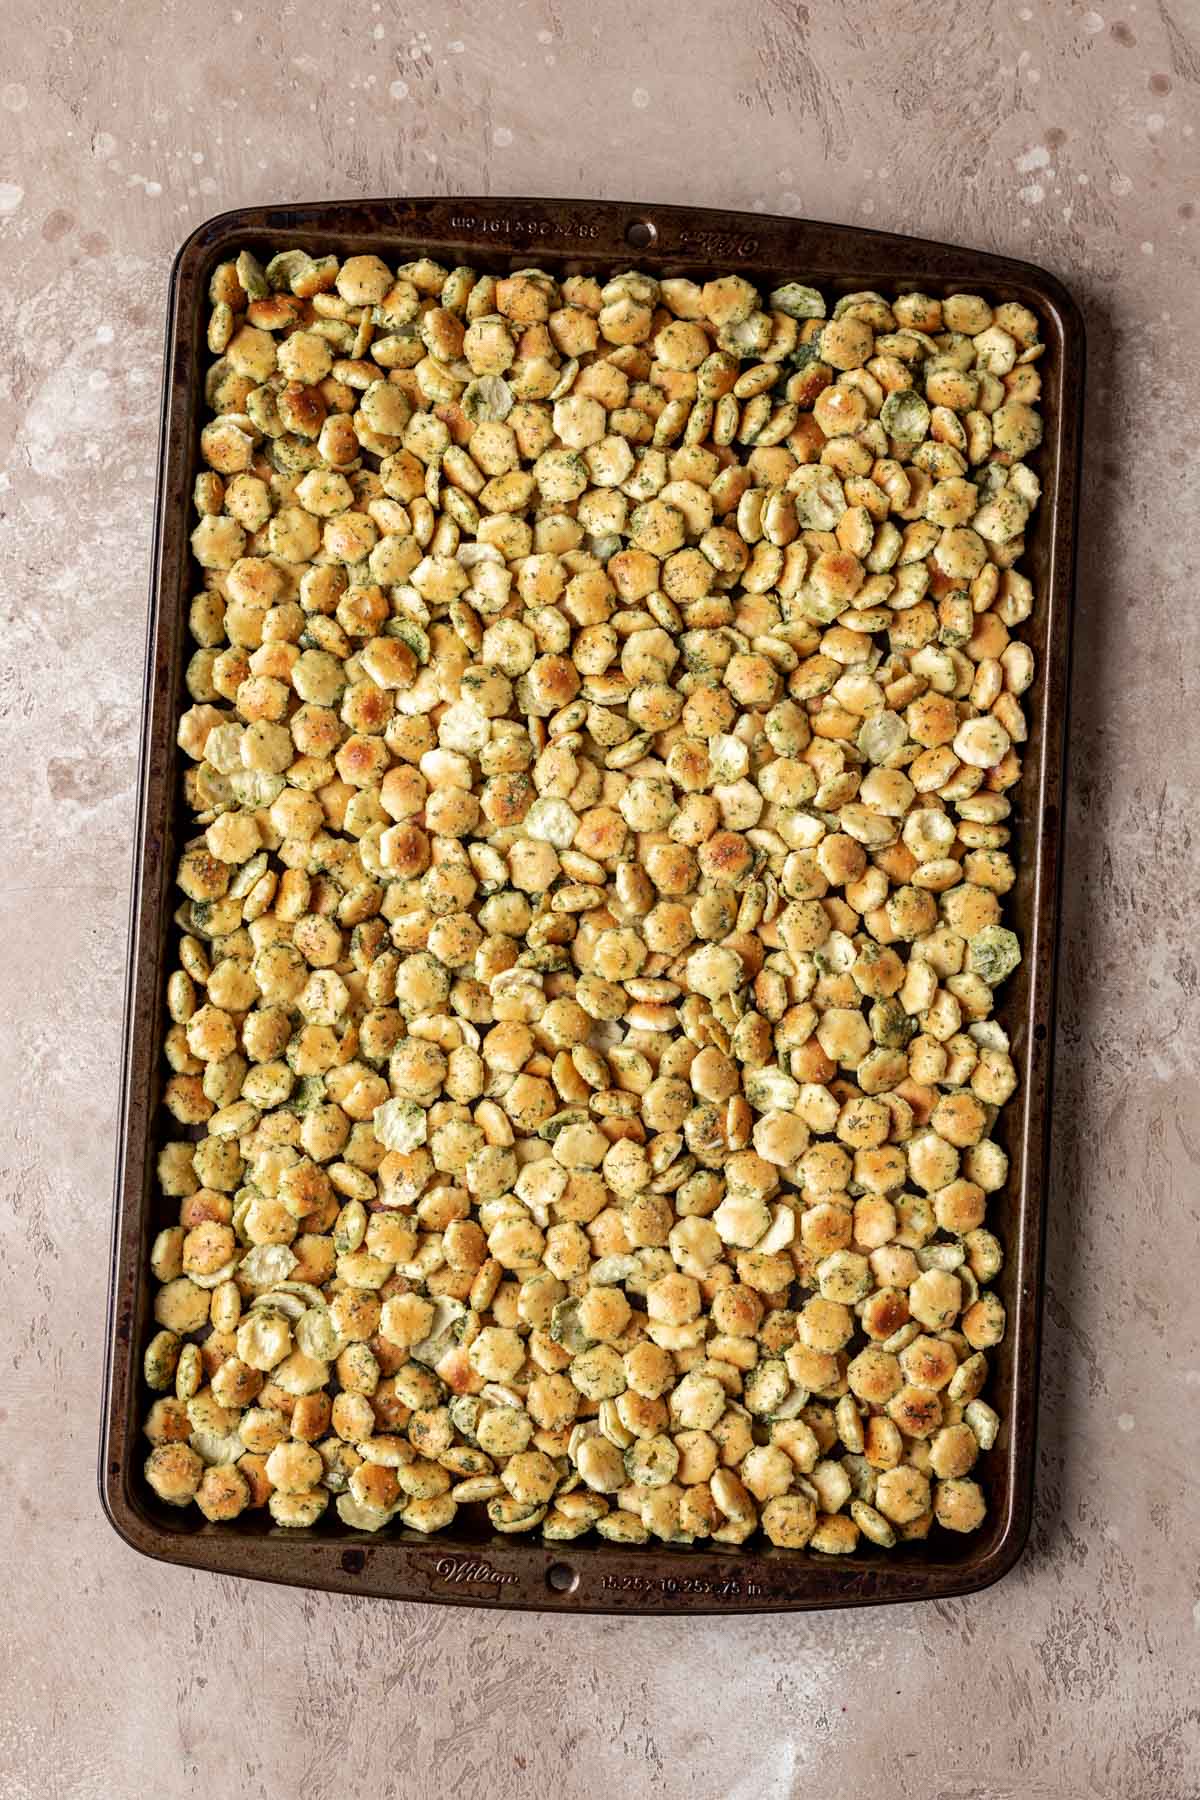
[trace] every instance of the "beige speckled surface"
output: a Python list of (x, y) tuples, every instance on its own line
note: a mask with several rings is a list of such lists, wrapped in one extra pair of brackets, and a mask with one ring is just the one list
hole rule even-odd
[[(765, 1800), (878, 1792), (924, 1800), (1192, 1800), (1200, 1793), (1197, 1220), (1200, 1048), (1196, 941), (1196, 570), (1200, 565), (1200, 334), (1196, 322), (1200, 5), (1194, 0), (889, 3), (689, 7), (542, 3), (285, 5), (9, 0), (0, 78), (0, 766), (3, 1253), (0, 1257), (0, 1798), (45, 1800), (262, 1796), (611, 1795)], [(626, 1623), (409, 1608), (209, 1580), (136, 1560), (101, 1519), (93, 1481), (127, 886), (164, 294), (174, 246), (205, 214), (251, 201), (393, 191), (589, 193), (767, 209), (913, 230), (1043, 260), (1073, 285), (1088, 311), (1092, 368), (1072, 740), (1074, 767), (1037, 1523), (1028, 1558), (1004, 1584), (973, 1600), (855, 1615)]]

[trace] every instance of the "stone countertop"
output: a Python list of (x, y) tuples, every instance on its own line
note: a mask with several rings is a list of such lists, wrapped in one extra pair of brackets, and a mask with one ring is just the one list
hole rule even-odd
[[(1196, 301), (1200, 11), (1195, 0), (891, 3), (587, 9), (554, 0), (260, 7), (138, 0), (9, 0), (0, 88), (0, 560), (0, 786), (4, 1253), (0, 1263), (0, 1592), (0, 1800), (218, 1800), (244, 1790), (269, 1796), (609, 1794), (739, 1800), (883, 1792), (924, 1800), (1190, 1800), (1200, 1792), (1196, 1242), (1200, 1043), (1195, 926), (1200, 354)], [(1087, 311), (1091, 367), (1076, 647), (1055, 1166), (1051, 1195), (1037, 1521), (1030, 1552), (1010, 1579), (974, 1599), (853, 1614), (626, 1623), (410, 1607), (216, 1580), (139, 1561), (103, 1522), (93, 1480), (163, 306), (173, 250), (205, 215), (250, 202), (392, 192), (525, 193), (703, 203), (873, 224), (1026, 256), (1061, 273)]]

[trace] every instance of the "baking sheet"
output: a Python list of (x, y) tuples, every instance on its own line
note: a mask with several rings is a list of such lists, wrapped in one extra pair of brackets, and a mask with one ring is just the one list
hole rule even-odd
[[(632, 1614), (780, 1611), (944, 1597), (984, 1588), (1014, 1565), (1029, 1533), (1034, 1469), (1043, 1214), (1046, 1192), (1066, 710), (1084, 353), (1083, 325), (1075, 303), (1054, 276), (1027, 264), (935, 242), (789, 218), (615, 202), (418, 198), (241, 209), (206, 222), (183, 245), (173, 270), (168, 315), (132, 904), (100, 1480), (102, 1504), (118, 1533), (142, 1554), (186, 1566), (319, 1588), (445, 1603)], [(348, 254), (374, 250), (393, 265), (423, 254), (500, 273), (538, 263), (554, 273), (642, 267), (659, 276), (739, 272), (763, 286), (798, 277), (832, 294), (870, 287), (887, 295), (911, 285), (935, 295), (964, 290), (1032, 306), (1042, 323), (1045, 438), (1036, 463), (1044, 488), (1023, 565), (1035, 583), (1035, 610), (1023, 633), (1037, 659), (1021, 782), (1013, 794), (1017, 880), (1006, 907), (1025, 954), (996, 1012), (1010, 1033), (1021, 1084), (997, 1131), (1011, 1158), (1009, 1183), (989, 1204), (989, 1224), (1005, 1243), (1006, 1266), (997, 1284), (1010, 1321), (987, 1391), (1003, 1420), (999, 1441), (980, 1466), (990, 1505), (984, 1529), (958, 1541), (939, 1531), (923, 1542), (836, 1558), (763, 1546), (627, 1548), (588, 1538), (558, 1547), (461, 1523), (431, 1539), (403, 1530), (372, 1536), (348, 1531), (332, 1514), (311, 1532), (281, 1531), (263, 1512), (218, 1527), (160, 1504), (143, 1480), (141, 1355), (151, 1330), (150, 1237), (167, 1219), (155, 1196), (154, 1163), (162, 1132), (164, 1003), (180, 808), (180, 755), (174, 744), (187, 658), (187, 600), (196, 583), (188, 545), (203, 400), (207, 285), (212, 266), (248, 247), (258, 252), (293, 245)]]

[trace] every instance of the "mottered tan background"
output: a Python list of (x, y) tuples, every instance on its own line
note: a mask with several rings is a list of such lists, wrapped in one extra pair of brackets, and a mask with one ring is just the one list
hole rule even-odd
[[(7, 0), (0, 78), (0, 1075), (0, 1800), (223, 1800), (239, 1792), (390, 1800), (534, 1794), (753, 1800), (880, 1793), (926, 1800), (1190, 1800), (1200, 1795), (1197, 1213), (1200, 1136), (1197, 881), (1196, 569), (1200, 566), (1200, 332), (1197, 327), (1200, 17), (1198, 0), (978, 0), (712, 4), (483, 0), (464, 5), (180, 0)], [(94, 1477), (126, 918), (164, 301), (175, 246), (207, 214), (254, 201), (423, 192), (608, 196), (756, 209), (913, 231), (1043, 261), (1074, 287), (1088, 315), (1090, 379), (1072, 729), (1072, 774), (1036, 1528), (1028, 1556), (1009, 1580), (976, 1598), (856, 1614), (624, 1623), (413, 1607), (238, 1584), (141, 1562), (101, 1518)]]

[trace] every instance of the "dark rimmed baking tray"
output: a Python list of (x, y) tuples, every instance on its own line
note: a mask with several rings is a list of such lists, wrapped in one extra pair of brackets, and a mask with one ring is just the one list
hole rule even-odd
[[(118, 1533), (139, 1552), (173, 1564), (317, 1588), (457, 1604), (636, 1615), (778, 1611), (945, 1597), (982, 1589), (1008, 1571), (1023, 1551), (1031, 1519), (1064, 759), (1084, 351), (1081, 313), (1057, 279), (1032, 265), (931, 241), (783, 217), (608, 202), (424, 198), (252, 207), (205, 222), (183, 245), (172, 270), (167, 327), (131, 921), (100, 1484), (103, 1507)], [(150, 1323), (149, 1236), (166, 1219), (154, 1194), (164, 1027), (163, 989), (170, 936), (180, 775), (174, 728), (184, 697), (191, 491), (197, 464), (208, 279), (214, 264), (247, 248), (292, 245), (347, 254), (375, 250), (394, 265), (420, 254), (500, 272), (539, 263), (552, 271), (615, 271), (635, 263), (659, 275), (741, 271), (757, 282), (798, 276), (832, 292), (914, 286), (936, 295), (962, 290), (1028, 303), (1043, 323), (1045, 440), (1037, 462), (1044, 489), (1024, 564), (1036, 584), (1036, 609), (1024, 632), (1038, 659), (1022, 778), (1014, 799), (1019, 878), (1007, 908), (1024, 946), (1024, 963), (1004, 990), (999, 1016), (1010, 1032), (1021, 1081), (1000, 1132), (1011, 1159), (1010, 1180), (989, 1211), (1008, 1253), (999, 1284), (1010, 1322), (988, 1389), (1004, 1419), (999, 1440), (983, 1465), (990, 1512), (983, 1532), (961, 1540), (935, 1528), (927, 1542), (833, 1559), (763, 1547), (631, 1549), (588, 1539), (557, 1547), (467, 1526), (429, 1540), (407, 1530), (368, 1537), (327, 1518), (313, 1531), (282, 1532), (260, 1513), (219, 1527), (161, 1505), (143, 1479), (141, 1358)]]

